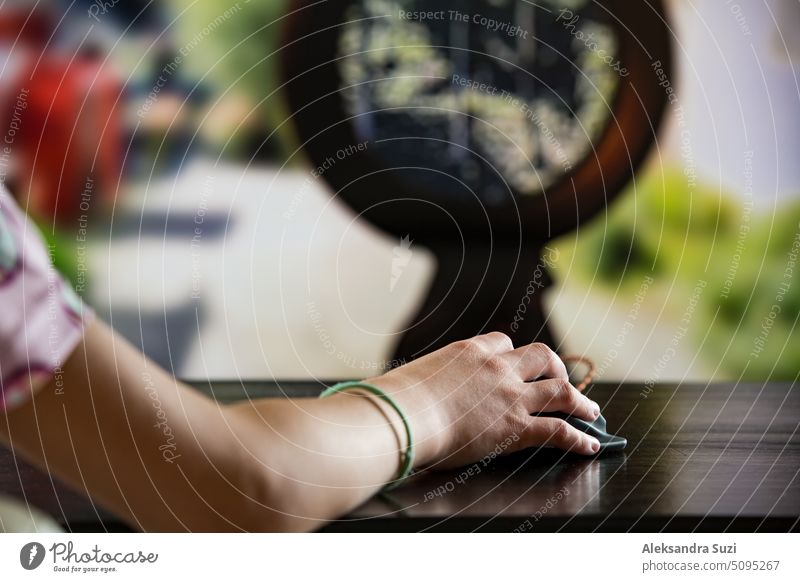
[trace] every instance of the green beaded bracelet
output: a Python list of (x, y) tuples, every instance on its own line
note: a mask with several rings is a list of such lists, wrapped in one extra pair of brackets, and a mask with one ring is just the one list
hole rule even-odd
[(355, 388), (361, 389), (378, 397), (392, 407), (399, 415), (404, 425), (407, 437), (407, 447), (404, 454), (400, 471), (396, 479), (389, 483), (384, 489), (390, 489), (395, 487), (399, 484), (412, 473), (414, 458), (415, 454), (411, 426), (405, 414), (396, 402), (385, 392), (381, 389), (371, 384), (357, 381), (347, 381), (338, 383), (324, 390), (319, 397), (324, 398), (342, 391)]

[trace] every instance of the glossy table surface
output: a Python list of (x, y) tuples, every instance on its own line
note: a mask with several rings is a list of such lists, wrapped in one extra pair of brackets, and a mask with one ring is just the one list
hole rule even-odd
[[(507, 457), (490, 457), (471, 466), (447, 472), (422, 472), (391, 492), (372, 499), (346, 518), (328, 525), (327, 530), (368, 531), (797, 531), (800, 527), (800, 389), (789, 384), (775, 383), (760, 384), (656, 385), (651, 388), (632, 384), (595, 384), (587, 393), (601, 404), (610, 431), (626, 437), (630, 443), (625, 451), (588, 459), (549, 450), (527, 450)], [(87, 499), (21, 462), (4, 449), (0, 451), (0, 492), (18, 496), (51, 513), (73, 530), (116, 530), (124, 528)], [(218, 382), (197, 387), (224, 401), (261, 396), (314, 396), (323, 385), (299, 382), (235, 383)]]

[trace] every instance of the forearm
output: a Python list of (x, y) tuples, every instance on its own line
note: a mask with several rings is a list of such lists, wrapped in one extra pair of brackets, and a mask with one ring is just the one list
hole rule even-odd
[(289, 400), (263, 400), (237, 404), (230, 409), (234, 434), (245, 446), (251, 462), (260, 464), (268, 475), (272, 498), (280, 505), (282, 529), (301, 530), (313, 528), (321, 520), (329, 520), (344, 515), (375, 494), (399, 472), (401, 452), (406, 448), (401, 425), (392, 427), (390, 423), (394, 421), (367, 396), (341, 394), (322, 400), (311, 399)]
[(113, 334), (98, 321), (87, 328), (84, 342), (64, 365), (63, 374), (38, 393), (32, 401), (0, 418), (0, 438), (28, 459), (72, 485), (139, 528), (153, 530), (311, 529), (324, 520), (335, 518), (364, 501), (395, 475), (398, 467), (398, 434), (385, 414), (365, 397), (336, 396), (325, 400), (262, 400), (231, 407), (222, 407), (178, 382)]

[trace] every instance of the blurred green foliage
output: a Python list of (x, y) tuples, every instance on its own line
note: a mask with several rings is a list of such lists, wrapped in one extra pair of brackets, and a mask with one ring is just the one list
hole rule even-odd
[(789, 259), (800, 243), (800, 200), (794, 199), (766, 212), (746, 207), (744, 198), (722, 192), (707, 183), (690, 188), (679, 168), (663, 171), (643, 171), (608, 211), (575, 234), (562, 238), (557, 245), (562, 252), (556, 277), (574, 277), (591, 289), (638, 288), (644, 276), (652, 276), (655, 281), (647, 301), (660, 310), (665, 303), (667, 316), (679, 320), (697, 281), (707, 281), (688, 331), (703, 360), (722, 377), (757, 380), (772, 379), (794, 380), (800, 370), (800, 334), (797, 327), (800, 307), (800, 266), (792, 266)]
[[(275, 143), (271, 146), (281, 154), (287, 155), (293, 150), (294, 137), (289, 123), (284, 123), (288, 116), (288, 109), (278, 88), (281, 83), (279, 58), (283, 39), (283, 18), (289, 0), (233, 0), (229, 1), (211, 0), (169, 0), (168, 4), (176, 20), (172, 31), (178, 51), (229, 9), (233, 15), (214, 28), (212, 33), (204, 36), (200, 42), (195, 44), (182, 66), (187, 74), (214, 87), (218, 95), (241, 95), (250, 98), (253, 108), (248, 123), (265, 123), (269, 131), (279, 128), (274, 137)], [(236, 141), (242, 132), (241, 128), (231, 127), (229, 135), (220, 135), (216, 138), (221, 142), (231, 141), (228, 147), (236, 147)]]
[(74, 234), (68, 232), (64, 229), (53, 228), (52, 224), (47, 224), (43, 221), (31, 216), (29, 216), (44, 241), (55, 269), (75, 288), (80, 276), (80, 266), (77, 255), (77, 246)]

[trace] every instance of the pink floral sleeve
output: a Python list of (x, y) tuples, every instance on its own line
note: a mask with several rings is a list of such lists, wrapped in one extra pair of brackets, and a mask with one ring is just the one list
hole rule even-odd
[(10, 409), (24, 402), (61, 372), (61, 366), (82, 339), (84, 326), (91, 314), (71, 288), (52, 267), (49, 255), (36, 228), (24, 215), (4, 187), (0, 184), (0, 409)]

